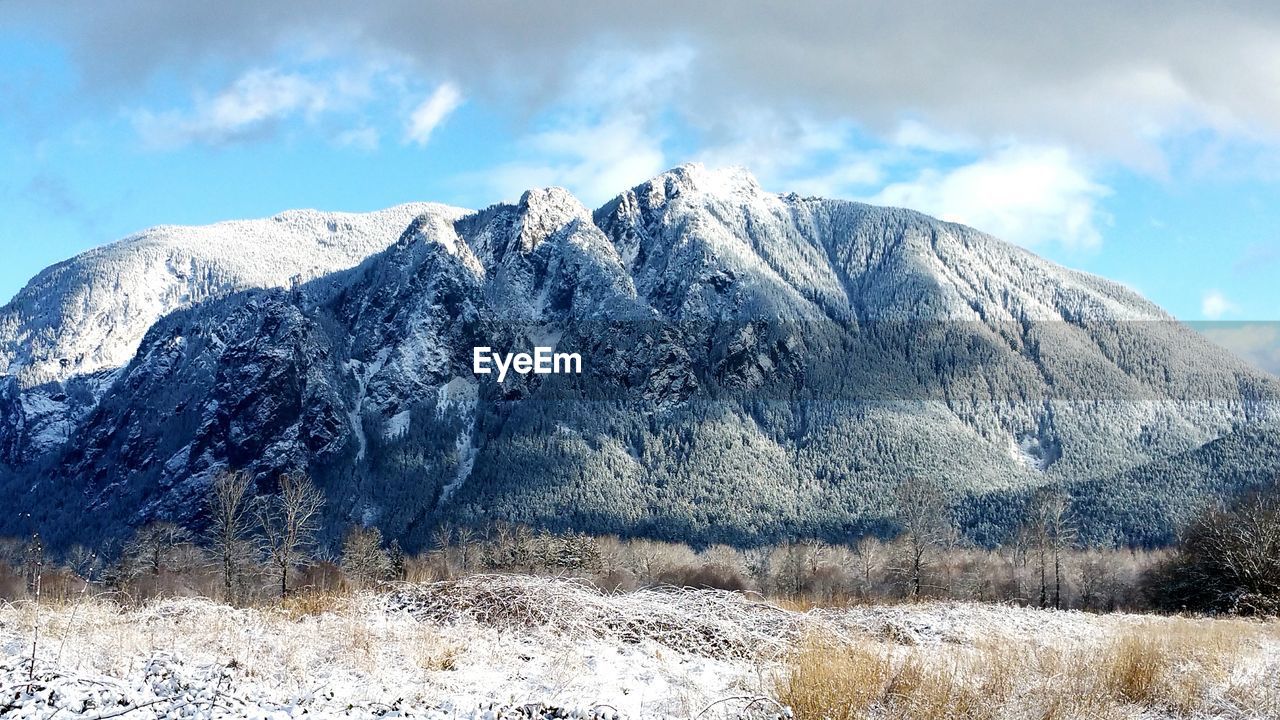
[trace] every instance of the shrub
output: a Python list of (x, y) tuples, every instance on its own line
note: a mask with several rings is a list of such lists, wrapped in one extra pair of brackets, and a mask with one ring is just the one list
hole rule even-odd
[(1274, 615), (1280, 612), (1280, 496), (1273, 487), (1270, 492), (1250, 495), (1231, 508), (1212, 507), (1200, 514), (1184, 529), (1178, 553), (1148, 573), (1147, 584), (1153, 603), (1164, 610), (1222, 612), (1245, 614)]

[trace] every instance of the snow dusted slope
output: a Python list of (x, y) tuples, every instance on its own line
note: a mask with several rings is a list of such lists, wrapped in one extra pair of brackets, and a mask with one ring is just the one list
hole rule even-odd
[[(499, 520), (602, 533), (640, 534), (694, 541), (747, 543), (808, 536), (836, 539), (889, 526), (895, 485), (905, 478), (930, 478), (948, 490), (963, 525), (982, 541), (998, 542), (1016, 521), (1028, 491), (1051, 483), (1075, 488), (1087, 533), (1157, 543), (1206, 496), (1244, 490), (1280, 462), (1276, 425), (1280, 384), (1207, 341), (1137, 295), (1109, 281), (1066, 269), (975, 230), (902, 209), (765, 192), (747, 172), (686, 165), (630, 189), (593, 213), (561, 188), (530, 190), (518, 201), (467, 214), (438, 206), (415, 219), (393, 244), (354, 267), (285, 289), (259, 287), (172, 311), (151, 325), (131, 362), (109, 377), (68, 379), (51, 393), (0, 388), (0, 423), (0, 456), (44, 523), (50, 541), (88, 540), (155, 517), (196, 522), (208, 479), (224, 468), (247, 469), (267, 492), (280, 471), (309, 471), (329, 494), (327, 523), (334, 532), (352, 522), (376, 524), (407, 548), (419, 547), (442, 520), (477, 525)], [(584, 374), (495, 378), (471, 373), (472, 347), (527, 353), (536, 344), (582, 354)], [(1144, 482), (1147, 470), (1185, 455), (1207, 470), (1193, 489)]]
[(365, 214), (294, 210), (265, 219), (222, 222), (206, 226), (159, 226), (82, 254), (39, 273), (0, 313), (0, 375), (14, 375), (23, 388), (124, 365), (132, 356), (146, 331), (162, 316), (174, 310), (238, 290), (255, 287), (283, 287), (354, 266), (368, 256), (391, 245), (413, 218), (426, 212), (455, 219), (463, 210), (433, 204), (413, 203)]
[[(1063, 443), (1079, 442), (1069, 464), (1079, 475), (1111, 471), (1205, 443), (1244, 423), (1273, 417), (1275, 381), (1193, 332), (1146, 299), (1116, 283), (1058, 265), (974, 229), (907, 210), (765, 192), (746, 170), (683, 165), (631, 190), (597, 212), (595, 221), (612, 237), (642, 296), (669, 317), (752, 320), (825, 328), (854, 328), (873, 345), (848, 357), (872, 370), (864, 386), (879, 388), (876, 399), (899, 401), (945, 400), (951, 414), (1024, 464), (1040, 470), (1062, 455)], [(791, 351), (855, 378), (858, 371), (842, 358), (848, 346), (822, 343), (823, 333), (791, 332)], [(1105, 424), (1078, 414), (1095, 415), (1106, 405)], [(1185, 403), (1172, 413), (1166, 403), (1174, 398)], [(1079, 432), (1059, 432), (1069, 422)]]

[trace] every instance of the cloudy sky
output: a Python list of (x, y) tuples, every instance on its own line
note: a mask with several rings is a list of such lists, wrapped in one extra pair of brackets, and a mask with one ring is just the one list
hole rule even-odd
[(261, 216), (296, 207), (365, 211), (411, 200), (436, 200), (475, 208), (512, 197), (531, 186), (564, 185), (592, 204), (685, 160), (746, 165), (768, 189), (903, 205), (974, 225), (1060, 262), (1123, 281), (1186, 320), (1280, 320), (1280, 5), (1273, 3), (1131, 2), (859, 2), (805, 0), (783, 3), (650, 0), (644, 3), (347, 1), (176, 3), (160, 0), (0, 4), (0, 248), (0, 295), (7, 299), (40, 267), (150, 225)]

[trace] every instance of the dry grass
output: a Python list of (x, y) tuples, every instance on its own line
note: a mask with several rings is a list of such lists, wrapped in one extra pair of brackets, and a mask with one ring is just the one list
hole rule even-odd
[(411, 655), (416, 665), (422, 669), (431, 672), (450, 671), (456, 669), (465, 648), (457, 641), (446, 636), (436, 628), (428, 625), (423, 627), (417, 632), (411, 647)]
[[(1099, 671), (1102, 688), (1107, 695), (1119, 701), (1144, 706), (1151, 706), (1161, 699), (1161, 693), (1167, 682), (1167, 677), (1174, 662), (1174, 646), (1167, 640), (1146, 632), (1129, 632), (1111, 643), (1101, 656), (1102, 665)], [(1090, 671), (1088, 666), (1081, 665), (1079, 670)]]
[[(1101, 654), (1100, 690), (1108, 697), (1118, 702), (1161, 711), (1180, 717), (1213, 710), (1218, 706), (1242, 709), (1226, 697), (1213, 698), (1216, 689), (1228, 689), (1232, 683), (1232, 677), (1245, 664), (1246, 656), (1259, 649), (1267, 626), (1240, 620), (1198, 620), (1182, 619), (1135, 626), (1109, 642)], [(1245, 688), (1236, 687), (1237, 695)]]
[(792, 709), (797, 719), (824, 718), (831, 720), (858, 720), (865, 717), (871, 707), (882, 700), (893, 676), (891, 657), (886, 651), (863, 647), (848, 647), (814, 636), (789, 658), (787, 672), (778, 679), (777, 688), (778, 700)]
[(1248, 621), (1160, 619), (1141, 623), (1116, 623), (1115, 636), (1093, 643), (1061, 647), (996, 638), (976, 645), (909, 646), (871, 635), (856, 644), (831, 636), (812, 638), (788, 657), (774, 684), (778, 698), (793, 709), (797, 720), (986, 720), (1034, 718), (1042, 720), (1089, 718), (1279, 717), (1280, 697), (1275, 664), (1257, 676), (1247, 670), (1264, 665), (1253, 658), (1274, 627)]
[(865, 718), (926, 720), (997, 717), (991, 712), (1013, 688), (1012, 675), (1002, 663), (986, 664), (991, 673), (975, 674), (953, 663), (939, 662), (928, 651), (912, 650), (906, 656), (895, 659), (892, 648), (876, 645), (852, 646), (820, 636), (811, 638), (787, 659), (785, 670), (777, 677), (775, 687), (779, 701), (791, 708), (797, 720), (859, 720)]
[(350, 608), (352, 599), (350, 594), (341, 592), (316, 590), (304, 590), (287, 596), (280, 601), (280, 607), (290, 619), (297, 620), (306, 617), (312, 617), (330, 613), (337, 613)]

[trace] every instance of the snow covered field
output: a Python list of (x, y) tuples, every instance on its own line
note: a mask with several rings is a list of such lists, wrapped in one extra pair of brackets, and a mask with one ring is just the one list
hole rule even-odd
[[(52, 608), (24, 604), (0, 606), (0, 716), (11, 718), (383, 717), (492, 718), (506, 717), (673, 718), (777, 717), (781, 680), (796, 670), (795, 655), (818, 635), (839, 647), (868, 649), (891, 662), (920, 658), (954, 668), (992, 648), (1013, 649), (1047, 668), (1049, 657), (1103, 661), (1112, 638), (1139, 630), (1146, 637), (1201, 637), (1221, 675), (1197, 667), (1169, 669), (1203, 678), (1193, 712), (1115, 705), (1105, 717), (1280, 717), (1280, 635), (1275, 624), (1228, 620), (1188, 620), (1122, 615), (1102, 616), (975, 604), (943, 603), (794, 612), (727, 592), (665, 590), (603, 595), (573, 581), (491, 575), (319, 603), (297, 601), (282, 608), (236, 609), (198, 599), (165, 600), (126, 610), (103, 598)], [(1040, 686), (1055, 679), (1049, 670), (1010, 682), (1005, 699), (991, 702), (992, 717), (1073, 717), (1046, 712)], [(34, 624), (39, 623), (34, 678), (30, 675)], [(901, 717), (872, 709), (868, 717)]]

